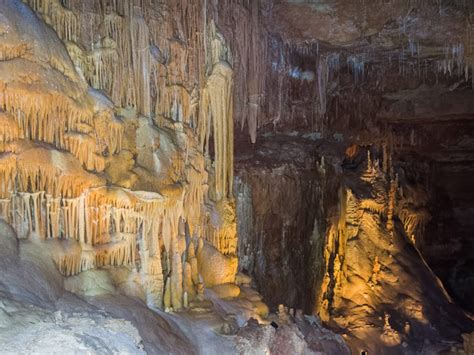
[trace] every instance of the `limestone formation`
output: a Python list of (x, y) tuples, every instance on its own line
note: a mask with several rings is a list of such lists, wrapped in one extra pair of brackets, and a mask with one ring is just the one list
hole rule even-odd
[(364, 353), (472, 353), (474, 277), (472, 256), (474, 147), (474, 6), (467, 0), (373, 0), (43, 0), (0, 0), (0, 340), (6, 352), (55, 352), (63, 341), (65, 352), (232, 353)]

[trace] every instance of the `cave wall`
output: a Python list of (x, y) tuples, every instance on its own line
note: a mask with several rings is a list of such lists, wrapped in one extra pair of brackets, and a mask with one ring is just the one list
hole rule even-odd
[(237, 216), (239, 270), (253, 277), (255, 284), (271, 308), (276, 309), (280, 304), (307, 312), (312, 312), (316, 307), (325, 268), (323, 252), (328, 219), (337, 200), (338, 181), (336, 163), (326, 161), (311, 139), (291, 138), (279, 135), (262, 138), (245, 154), (237, 156), (235, 189)]
[(282, 166), (277, 168), (248, 168), (243, 172), (238, 174), (236, 190), (238, 213), (248, 205), (252, 208), (251, 215), (237, 214), (240, 234), (239, 247), (239, 268), (252, 276), (269, 306), (275, 310), (280, 303), (296, 309), (303, 309), (307, 312), (311, 311), (313, 300), (311, 296), (315, 291), (313, 283), (321, 271), (312, 267), (321, 260), (314, 254), (313, 243), (322, 243), (318, 222), (324, 219), (318, 212), (322, 186), (315, 171), (301, 171), (290, 166)]
[(442, 279), (448, 290), (455, 300), (466, 309), (472, 312), (473, 269), (473, 261), (469, 250), (472, 250), (473, 239), (472, 234), (474, 212), (471, 205), (473, 195), (472, 182), (472, 163), (467, 163), (451, 163), (442, 164), (434, 169), (432, 204), (433, 208), (432, 217), (426, 232), (428, 237), (423, 248), (423, 255), (436, 274)]

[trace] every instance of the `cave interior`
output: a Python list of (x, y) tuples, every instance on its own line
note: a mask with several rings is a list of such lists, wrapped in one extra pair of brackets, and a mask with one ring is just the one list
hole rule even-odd
[(0, 353), (320, 354), (474, 354), (474, 134), (474, 1), (463, 0), (0, 0)]

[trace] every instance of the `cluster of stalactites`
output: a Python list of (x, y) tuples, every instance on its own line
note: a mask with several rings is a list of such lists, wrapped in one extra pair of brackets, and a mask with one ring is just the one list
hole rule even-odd
[[(318, 41), (293, 42), (272, 37), (267, 46), (267, 71), (265, 75), (269, 78), (264, 85), (266, 116), (261, 116), (262, 124), (272, 124), (276, 127), (280, 125), (292, 124), (304, 122), (311, 130), (324, 133), (329, 123), (328, 115), (331, 91), (331, 82), (336, 82), (340, 74), (342, 65), (342, 54), (321, 48)], [(347, 60), (348, 71), (352, 71), (351, 61)], [(304, 65), (300, 64), (303, 60)]]
[[(232, 32), (232, 43), (235, 43), (233, 56), (237, 59), (234, 63), (235, 78), (235, 95), (241, 99), (234, 102), (236, 120), (240, 123), (241, 129), (243, 130), (246, 124), (252, 143), (255, 143), (257, 138), (257, 131), (259, 124), (259, 118), (265, 99), (266, 72), (268, 64), (268, 41), (269, 37), (261, 21), (260, 5), (258, 1), (253, 1), (244, 6), (229, 6), (227, 15), (232, 17), (236, 27)], [(213, 53), (212, 57), (217, 57), (220, 55), (217, 51), (220, 44), (219, 41), (213, 40)], [(213, 36), (211, 27), (209, 36)]]
[[(118, 8), (117, 2), (121, 3), (120, 9), (126, 13), (126, 17), (120, 16), (113, 10), (105, 14), (97, 14), (80, 11), (75, 12), (62, 6), (58, 0), (27, 0), (26, 2), (37, 12), (55, 29), (61, 39), (65, 41), (69, 53), (76, 67), (92, 87), (106, 91), (117, 105), (135, 107), (143, 114), (149, 116), (151, 111), (150, 96), (150, 71), (149, 31), (145, 21), (140, 13), (135, 14), (139, 8), (133, 7), (131, 2), (125, 1), (114, 2), (113, 8)], [(71, 9), (81, 6), (80, 2), (69, 1)], [(100, 31), (102, 36), (96, 36), (92, 31)], [(88, 42), (84, 44), (84, 38), (88, 38)]]
[(11, 145), (12, 150), (20, 149), (20, 152), (9, 152), (0, 156), (0, 197), (5, 198), (9, 198), (12, 193), (16, 191), (35, 192), (40, 191), (44, 191), (53, 196), (57, 197), (61, 196), (66, 197), (77, 197), (87, 189), (93, 187), (102, 185), (103, 181), (98, 177), (83, 170), (69, 153), (49, 149), (43, 147), (33, 146), (23, 151), (21, 147)]
[[(445, 47), (444, 52), (444, 58), (440, 60), (436, 61), (436, 68), (438, 72), (451, 77), (464, 78), (467, 82), (469, 79), (469, 69), (471, 69), (471, 75), (472, 73), (472, 65), (466, 61), (465, 51), (465, 47), (463, 43), (457, 43), (455, 44), (451, 44)], [(474, 83), (474, 76), (471, 77)]]
[(52, 144), (58, 147), (63, 147), (65, 142), (65, 133), (70, 130), (74, 130), (79, 125), (84, 124), (93, 126), (93, 115), (91, 111), (87, 109), (78, 107), (73, 103), (71, 99), (61, 95), (53, 95), (33, 93), (25, 90), (11, 90), (4, 88), (0, 97), (0, 108), (9, 113), (16, 119), (22, 137), (32, 140), (40, 141)]
[[(32, 235), (44, 240), (51, 239), (73, 240), (97, 249), (103, 260), (104, 248), (119, 249), (121, 254), (124, 247), (131, 251), (130, 255), (125, 258), (116, 258), (111, 256), (112, 260), (135, 260), (134, 254), (136, 248), (132, 247), (136, 240), (129, 235), (136, 236), (140, 235), (147, 244), (147, 249), (155, 253), (159, 252), (156, 238), (152, 237), (166, 234), (163, 239), (171, 239), (170, 235), (177, 233), (177, 221), (181, 212), (180, 201), (174, 201), (174, 208), (170, 207), (173, 203), (165, 203), (160, 196), (143, 197), (138, 193), (117, 189), (101, 188), (93, 188), (86, 191), (79, 196), (74, 198), (55, 197), (43, 191), (33, 192), (14, 192), (9, 197), (2, 200), (6, 208), (2, 209), (4, 219), (11, 223), (18, 232), (21, 239)], [(105, 266), (103, 261), (97, 262), (96, 266)], [(75, 274), (70, 269), (66, 274)]]
[[(125, 11), (129, 6), (115, 4), (103, 14), (76, 13), (79, 32), (74, 37), (83, 41), (85, 37), (83, 22), (92, 21), (90, 25), (94, 27), (99, 23), (106, 23), (99, 30), (104, 32), (101, 41), (91, 43), (91, 52), (86, 52), (70, 40), (67, 46), (74, 63), (93, 87), (105, 90), (117, 105), (136, 107), (139, 112), (147, 116), (155, 115), (157, 124), (163, 118), (185, 123), (196, 128), (206, 153), (210, 137), (214, 138), (215, 164), (215, 199), (228, 197), (232, 192), (234, 79), (231, 67), (233, 56), (229, 46), (213, 21), (194, 19), (191, 27), (204, 27), (204, 38), (199, 39), (198, 48), (193, 53), (178, 41), (169, 41), (165, 44), (155, 29), (150, 27), (154, 19), (146, 9), (138, 7)], [(259, 10), (257, 5), (253, 10), (251, 27), (258, 27), (250, 32), (246, 29), (244, 36), (248, 44), (240, 48), (240, 54), (248, 59), (240, 72), (251, 79), (249, 87), (245, 89), (249, 101), (247, 110), (251, 115), (250, 124), (254, 142), (256, 135), (256, 122), (263, 84), (255, 78), (263, 77), (263, 65), (261, 55), (266, 47), (259, 42), (258, 18)], [(57, 137), (61, 142), (56, 146), (68, 148), (78, 157), (87, 169), (103, 170), (104, 163), (98, 151), (93, 149), (92, 141), (79, 133), (70, 133), (67, 138)], [(35, 1), (31, 6), (40, 13), (47, 15), (58, 10), (46, 1)], [(190, 74), (194, 75), (197, 86), (193, 91), (183, 85), (191, 80)], [(193, 36), (189, 27), (183, 30), (183, 37)], [(74, 10), (77, 4), (73, 0), (67, 5)], [(114, 8), (124, 12), (119, 16)], [(180, 4), (184, 8), (191, 4)], [(191, 68), (189, 61), (195, 61)], [(202, 74), (207, 72), (207, 78)]]
[[(189, 301), (195, 296), (200, 283), (195, 252), (195, 244), (186, 237), (186, 229), (184, 219), (183, 198), (169, 201), (156, 194), (104, 187), (87, 190), (77, 198), (67, 198), (55, 197), (42, 191), (33, 193), (23, 192), (12, 193), (10, 199), (0, 199), (0, 216), (12, 225), (17, 232), (19, 238), (35, 238), (51, 243), (53, 256), (59, 270), (64, 276), (71, 276), (93, 268), (109, 266), (118, 267), (123, 266), (138, 270), (146, 281), (143, 286), (149, 295), (148, 300), (153, 306), (177, 309), (187, 306)], [(161, 258), (164, 251), (168, 256), (163, 267)], [(164, 279), (163, 268), (169, 271), (169, 276)]]
[(6, 144), (20, 138), (48, 143), (72, 153), (87, 170), (100, 172), (104, 170), (105, 164), (102, 154), (106, 149), (112, 154), (118, 153), (122, 148), (123, 124), (111, 111), (105, 111), (94, 115), (91, 108), (79, 107), (68, 97), (60, 95), (42, 95), (23, 90), (21, 91), (4, 88), (0, 100), (0, 116), (2, 125), (0, 129), (0, 151), (5, 151), (7, 148)]
[[(0, 119), (0, 144), (4, 153), (0, 158), (0, 217), (12, 224), (20, 238), (39, 238), (54, 246), (54, 259), (61, 273), (70, 276), (92, 268), (108, 266), (125, 266), (143, 272), (144, 287), (156, 296), (150, 302), (160, 308), (163, 304), (176, 309), (186, 306), (200, 284), (195, 253), (198, 237), (206, 233), (202, 209), (207, 192), (206, 160), (200, 152), (180, 167), (180, 174), (185, 177), (185, 188), (177, 199), (154, 194), (102, 187), (106, 183), (96, 174), (87, 173), (84, 169), (99, 172), (105, 169), (104, 155), (117, 153), (121, 150), (124, 127), (120, 119), (115, 117), (111, 109), (96, 113), (86, 104), (90, 99), (79, 97), (74, 100), (62, 95), (15, 92), (0, 87), (0, 109), (6, 112)], [(103, 14), (81, 13), (74, 10), (79, 1), (72, 0), (64, 2), (72, 11), (66, 8), (57, 0), (26, 0), (57, 32), (64, 41), (75, 65), (93, 87), (106, 91), (118, 105), (135, 107), (141, 113), (151, 117), (153, 109), (166, 118), (185, 123), (197, 130), (198, 120), (204, 124), (202, 142), (214, 137), (215, 152), (216, 195), (221, 199), (232, 192), (233, 138), (233, 82), (230, 50), (219, 33), (207, 37), (219, 40), (210, 43), (211, 65), (206, 82), (206, 59), (202, 56), (189, 53), (190, 48), (177, 40), (168, 50), (160, 46), (166, 59), (166, 67), (159, 57), (155, 57), (150, 47), (158, 42), (157, 36), (162, 36), (157, 29), (150, 29), (147, 11), (141, 11), (139, 6), (125, 6), (134, 2), (116, 0), (110, 3), (113, 12)], [(97, 17), (105, 17), (105, 35), (88, 46), (84, 46), (84, 28), (94, 31), (96, 25), (104, 22)], [(196, 17), (192, 26), (181, 29), (186, 36), (200, 36), (194, 28), (207, 26)], [(205, 119), (199, 119), (200, 87), (205, 84), (202, 109)], [(235, 241), (222, 248), (235, 253)], [(165, 295), (165, 281), (171, 298), (168, 303)], [(196, 82), (191, 94), (186, 82)], [(194, 243), (184, 233), (185, 228), (193, 237)], [(195, 7), (197, 2), (189, 1), (188, 7)], [(181, 0), (175, 7), (188, 2)], [(205, 49), (202, 40), (198, 47)]]
[[(116, 104), (123, 107), (130, 106), (147, 116), (155, 116), (155, 122), (159, 124), (163, 118), (185, 123), (193, 127), (203, 124), (201, 119), (198, 124), (199, 104), (208, 105), (199, 111), (215, 111), (220, 104), (208, 94), (213, 90), (209, 82), (214, 81), (216, 64), (226, 62), (232, 66), (234, 55), (220, 32), (203, 4), (183, 1), (170, 5), (170, 9), (160, 8), (160, 11), (172, 11), (180, 21), (176, 24), (157, 19), (146, 3), (133, 7), (129, 1), (117, 1), (109, 4), (104, 13), (96, 14), (75, 10), (81, 8), (80, 4), (73, 0), (68, 2), (68, 8), (76, 14), (78, 26), (73, 40), (68, 39), (67, 48), (76, 66), (83, 74), (91, 86), (106, 91)], [(264, 31), (259, 19), (260, 13), (259, 4), (249, 5), (235, 4), (228, 15), (245, 21), (237, 21), (238, 27), (234, 33), (241, 64), (235, 69), (239, 79), (238, 94), (244, 97), (243, 104), (232, 101), (233, 89), (224, 89), (225, 107), (236, 106), (243, 123), (247, 119), (252, 141), (256, 141), (257, 119), (263, 100), (265, 63), (267, 44), (259, 40)], [(229, 140), (219, 138), (216, 163), (217, 195), (226, 195), (231, 189), (231, 180), (224, 171), (232, 160), (229, 154)], [(223, 117), (215, 117), (215, 123), (220, 129), (233, 130), (233, 113), (229, 108)], [(30, 0), (30, 5), (44, 16), (58, 10), (47, 1)], [(178, 27), (184, 20), (179, 14), (189, 12), (191, 7), (196, 13), (185, 27)], [(171, 36), (177, 24), (181, 41), (163, 39), (163, 31)], [(101, 33), (100, 40), (94, 41), (95, 36), (89, 35), (91, 27)], [(190, 82), (195, 82), (195, 87), (188, 87)], [(86, 165), (101, 165), (90, 161)], [(252, 13), (247, 20), (246, 12)], [(193, 41), (191, 46), (186, 45), (189, 41)]]
[(215, 227), (211, 224), (207, 224), (209, 225), (205, 234), (206, 241), (216, 248), (218, 251), (224, 255), (236, 255), (237, 249), (238, 240), (237, 235), (237, 227), (235, 222), (225, 222), (224, 226)]
[(76, 41), (78, 37), (78, 32), (79, 24), (76, 15), (70, 10), (64, 7), (59, 0), (22, 0), (26, 3), (34, 10), (42, 15), (45, 21), (54, 28), (60, 38), (66, 41)]
[[(188, 87), (184, 90), (168, 89), (173, 86), (183, 86), (191, 82), (198, 84), (204, 78), (205, 68), (204, 54), (205, 50), (202, 36), (204, 23), (201, 18), (204, 13), (201, 2), (182, 0), (163, 6), (145, 0), (138, 5), (132, 1), (124, 0), (110, 2), (106, 6), (96, 1), (90, 1), (90, 8), (100, 8), (104, 10), (97, 13), (85, 11), (82, 2), (74, 0), (68, 1), (68, 9), (61, 5), (58, 0), (24, 0), (36, 11), (54, 28), (65, 42), (69, 53), (76, 67), (83, 75), (92, 87), (103, 90), (110, 96), (117, 106), (132, 107), (145, 116), (159, 115), (166, 113), (165, 117), (187, 122), (192, 113), (189, 97), (192, 88)], [(163, 12), (173, 11), (171, 18), (177, 18), (179, 22), (163, 19)], [(166, 69), (158, 74), (156, 67), (161, 65)], [(176, 35), (178, 30), (179, 40), (169, 40)]]
[(115, 41), (109, 38), (105, 38), (93, 47), (90, 52), (88, 52), (82, 49), (74, 42), (66, 42), (66, 46), (69, 54), (76, 68), (93, 88), (103, 90), (108, 93), (112, 92), (114, 86), (115, 72), (116, 72), (119, 59)]

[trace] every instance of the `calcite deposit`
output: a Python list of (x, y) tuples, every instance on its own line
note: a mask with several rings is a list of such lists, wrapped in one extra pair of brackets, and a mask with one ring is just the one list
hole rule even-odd
[(465, 0), (281, 0), (0, 0), (0, 348), (7, 352), (46, 353), (223, 353), (227, 354), (472, 353), (474, 272), (472, 255), (474, 116), (474, 60), (473, 3)]

